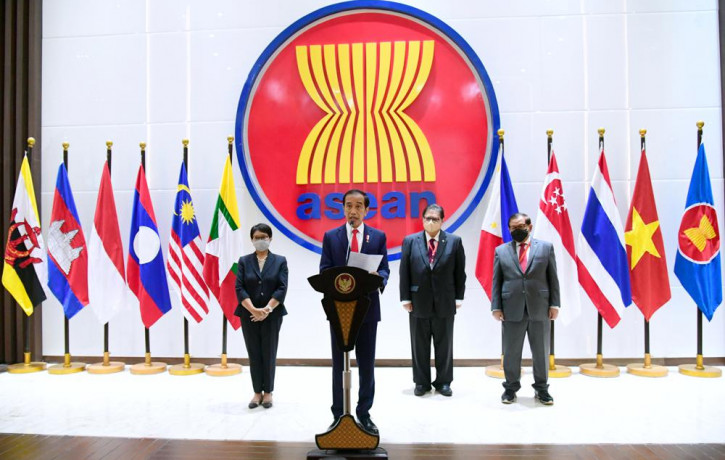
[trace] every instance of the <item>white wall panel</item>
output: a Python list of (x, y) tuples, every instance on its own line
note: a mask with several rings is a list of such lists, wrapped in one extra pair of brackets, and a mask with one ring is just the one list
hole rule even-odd
[[(604, 126), (607, 158), (620, 214), (625, 221), (639, 161), (639, 128), (647, 128), (649, 159), (670, 273), (673, 299), (652, 317), (652, 352), (655, 357), (695, 356), (695, 307), (672, 272), (679, 222), (695, 157), (695, 120), (705, 120), (705, 140), (717, 207), (723, 228), (723, 173), (717, 4), (714, 0), (682, 1), (523, 1), (513, 2), (456, 0), (448, 2), (423, 0), (406, 2), (441, 18), (466, 39), (482, 60), (494, 85), (506, 135), (506, 151), (519, 207), (535, 216), (546, 163), (546, 129), (554, 129), (554, 142), (576, 238), (598, 155), (597, 128)], [(62, 142), (71, 142), (70, 176), (85, 231), (89, 235), (107, 139), (114, 141), (113, 177), (122, 238), (127, 249), (133, 191), (139, 160), (139, 141), (148, 142), (148, 177), (165, 255), (184, 136), (190, 139), (190, 181), (202, 238), (207, 238), (227, 149), (226, 135), (233, 134), (239, 96), (254, 61), (276, 35), (299, 17), (332, 2), (319, 0), (291, 1), (174, 0), (114, 1), (44, 1), (43, 84), (43, 180), (40, 192), (43, 224), (47, 226)], [(279, 358), (328, 358), (330, 343), (318, 296), (305, 280), (317, 271), (318, 256), (292, 242), (275, 227), (272, 251), (287, 256), (290, 272), (288, 308), (279, 343)], [(500, 326), (490, 318), (489, 302), (474, 274), (485, 199), (457, 231), (465, 242), (468, 280), (464, 305), (456, 319), (455, 358), (496, 358), (500, 355)], [(410, 358), (407, 317), (398, 303), (398, 262), (391, 264), (391, 278), (382, 300), (382, 317), (378, 337), (378, 358)], [(567, 326), (557, 325), (557, 357), (594, 359), (596, 351), (596, 311), (583, 296), (582, 314)], [(614, 331), (605, 326), (604, 357), (640, 357), (643, 353), (642, 315), (633, 304)], [(137, 306), (131, 305), (111, 322), (111, 353), (142, 357), (144, 349), (143, 330)], [(151, 340), (153, 356), (182, 356), (182, 316), (177, 308), (152, 327)], [(71, 323), (71, 352), (76, 355), (100, 355), (103, 329), (91, 311), (82, 311)], [(216, 305), (204, 322), (190, 328), (191, 354), (210, 358), (220, 354), (222, 315)], [(255, 223), (267, 221), (242, 182), (235, 151), (234, 173), (245, 240), (241, 253), (253, 251), (245, 233)], [(61, 355), (63, 350), (62, 311), (54, 299), (44, 304), (44, 354)], [(725, 320), (720, 310), (704, 330), (705, 356), (725, 356)], [(229, 356), (246, 357), (241, 331), (229, 332)]]

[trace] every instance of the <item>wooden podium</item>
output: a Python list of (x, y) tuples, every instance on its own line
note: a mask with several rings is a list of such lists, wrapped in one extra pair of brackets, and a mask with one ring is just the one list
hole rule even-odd
[(379, 447), (379, 435), (367, 432), (351, 415), (351, 377), (349, 352), (354, 349), (359, 331), (369, 307), (369, 299), (367, 294), (381, 287), (383, 281), (380, 276), (355, 267), (344, 266), (330, 268), (317, 275), (307, 278), (310, 284), (315, 290), (324, 294), (322, 301), (323, 308), (331, 325), (337, 345), (344, 352), (343, 389), (343, 415), (325, 432), (314, 436), (318, 449), (308, 452), (307, 459), (340, 458), (388, 458), (386, 451)]

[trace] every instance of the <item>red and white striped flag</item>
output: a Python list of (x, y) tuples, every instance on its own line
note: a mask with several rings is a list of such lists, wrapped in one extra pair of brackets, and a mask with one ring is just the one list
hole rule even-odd
[(167, 262), (167, 266), (173, 294), (172, 303), (177, 301), (183, 306), (182, 311), (187, 318), (197, 323), (201, 322), (208, 313), (209, 291), (203, 277), (204, 254), (201, 248), (202, 242), (191, 197), (185, 165), (182, 163), (172, 221), (172, 225)]
[(562, 184), (554, 152), (552, 152), (539, 203), (539, 210), (534, 228), (534, 238), (552, 243), (554, 247), (560, 290), (561, 309), (560, 317), (564, 324), (568, 324), (581, 313), (575, 246), (571, 224)]
[(124, 263), (124, 254), (109, 169), (106, 162), (103, 171), (98, 196), (92, 231), (88, 245), (89, 262), (88, 269), (90, 276), (88, 288), (89, 304), (102, 325), (106, 323), (121, 310), (127, 307), (128, 295), (129, 291), (126, 283)]

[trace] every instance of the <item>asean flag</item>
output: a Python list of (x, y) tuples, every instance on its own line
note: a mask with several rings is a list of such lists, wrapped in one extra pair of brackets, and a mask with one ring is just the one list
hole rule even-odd
[(685, 208), (678, 233), (678, 251), (676, 255), (674, 272), (690, 296), (710, 322), (715, 311), (722, 302), (722, 286), (720, 244), (720, 236), (716, 210), (714, 204), (704, 144), (700, 144), (698, 154), (690, 184)]
[(48, 236), (48, 285), (51, 291), (61, 304), (68, 319), (70, 319), (89, 303), (88, 296), (88, 264), (87, 247), (70, 186), (65, 165), (61, 164), (58, 171)]
[(171, 302), (157, 224), (148, 188), (143, 165), (138, 171), (133, 204), (129, 250), (127, 262), (127, 280), (129, 288), (138, 299), (143, 323), (146, 328), (150, 328), (158, 319), (171, 309)]
[(503, 144), (500, 142), (497, 158), (497, 162), (491, 182), (491, 193), (484, 217), (480, 235), (478, 254), (475, 273), (478, 280), (484, 289), (489, 299), (491, 299), (494, 256), (495, 248), (501, 244), (511, 241), (511, 236), (508, 230), (508, 218), (519, 210), (517, 205), (506, 163), (503, 154)]

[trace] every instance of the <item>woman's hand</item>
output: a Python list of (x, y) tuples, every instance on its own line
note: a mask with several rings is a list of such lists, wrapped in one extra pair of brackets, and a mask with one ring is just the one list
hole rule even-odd
[(268, 314), (266, 310), (258, 308), (253, 308), (251, 311), (251, 317), (250, 317), (253, 322), (257, 322), (262, 321), (267, 318)]

